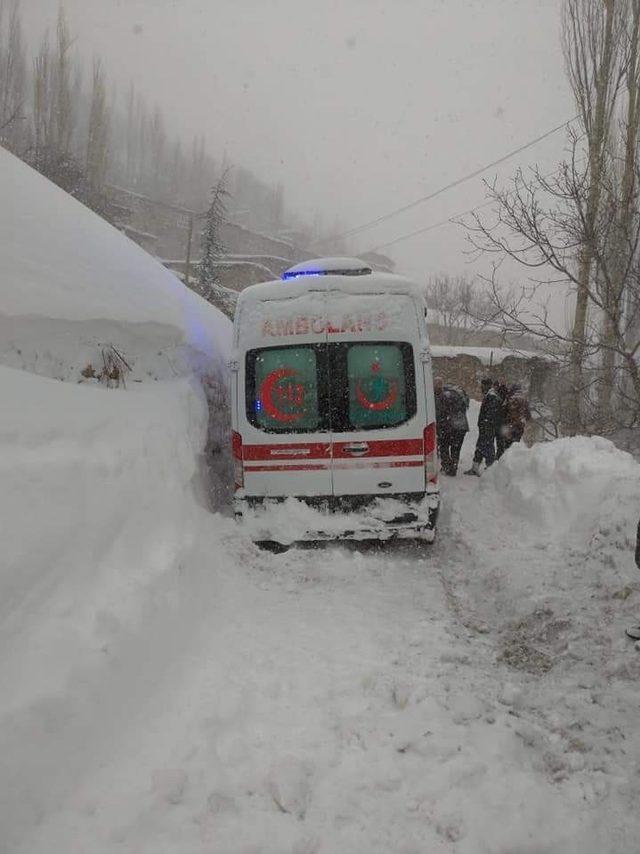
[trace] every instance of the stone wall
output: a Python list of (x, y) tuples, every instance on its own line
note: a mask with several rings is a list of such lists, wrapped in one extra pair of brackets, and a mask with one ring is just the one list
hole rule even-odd
[(544, 401), (550, 391), (549, 385), (553, 377), (553, 367), (542, 359), (530, 358), (522, 358), (515, 355), (504, 359), (498, 364), (486, 365), (477, 357), (465, 353), (454, 356), (432, 356), (434, 376), (442, 376), (445, 381), (460, 386), (473, 398), (480, 399), (480, 380), (485, 377), (490, 377), (496, 380), (504, 380), (508, 385), (516, 383), (521, 384), (528, 396)]

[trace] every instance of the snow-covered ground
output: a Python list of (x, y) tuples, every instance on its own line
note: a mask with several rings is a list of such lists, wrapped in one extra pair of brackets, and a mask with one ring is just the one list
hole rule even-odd
[(640, 492), (637, 465), (605, 442), (577, 440), (527, 450), (515, 449), (485, 478), (446, 482), (447, 508), (437, 546), (294, 550), (280, 557), (257, 552), (227, 519), (201, 507), (191, 481), (204, 435), (204, 415), (186, 389), (184, 398), (132, 396), (122, 413), (147, 449), (119, 447), (115, 470), (99, 458), (117, 432), (107, 418), (104, 431), (89, 423), (84, 437), (69, 436), (69, 446), (94, 462), (80, 465), (29, 436), (31, 463), (47, 463), (72, 495), (69, 536), (61, 541), (53, 501), (50, 531), (33, 530), (32, 550), (15, 570), (34, 572), (28, 590), (3, 607), (1, 736), (4, 840), (10, 852), (375, 852), (617, 852), (635, 849), (640, 838), (637, 703), (640, 656), (623, 636), (624, 626), (640, 608), (640, 597), (629, 554)]
[[(640, 588), (631, 553), (640, 500), (640, 466), (605, 440), (577, 439), (512, 450), (484, 477), (446, 480), (440, 537), (435, 545), (337, 546), (272, 555), (258, 551), (224, 513), (211, 512), (202, 457), (210, 426), (201, 380), (220, 369), (229, 337), (225, 320), (166, 278), (167, 315), (155, 330), (144, 325), (144, 300), (127, 311), (127, 288), (111, 298), (122, 314), (86, 294), (85, 315), (43, 307), (12, 302), (0, 288), (0, 314), (20, 318), (33, 354), (21, 363), (0, 355), (0, 518), (3, 524), (0, 578), (0, 850), (4, 854), (377, 854), (618, 854), (640, 848), (640, 741), (637, 705), (640, 658), (623, 629), (640, 611)], [(174, 343), (184, 356), (156, 381), (143, 369), (125, 389), (78, 381), (77, 368), (98, 349), (108, 326), (135, 363), (149, 365)], [(100, 223), (131, 292), (140, 276), (152, 287), (157, 266)], [(42, 350), (60, 367), (39, 370), (34, 356)], [(96, 220), (91, 227), (98, 254), (103, 246)], [(29, 314), (38, 314), (39, 338), (28, 327)], [(465, 443), (463, 464), (470, 463), (473, 436)], [(86, 219), (66, 206), (60, 216)]]

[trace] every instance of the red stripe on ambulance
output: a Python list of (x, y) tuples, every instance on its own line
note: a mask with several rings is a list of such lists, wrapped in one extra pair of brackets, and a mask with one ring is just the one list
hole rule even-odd
[[(243, 461), (292, 460), (303, 458), (308, 460), (327, 459), (353, 459), (353, 454), (349, 449), (353, 442), (334, 442), (333, 446), (329, 443), (297, 443), (275, 444), (243, 445), (242, 452)], [(377, 457), (395, 457), (418, 456), (423, 454), (423, 439), (374, 440), (367, 442), (365, 437), (364, 442), (369, 446), (362, 456), (366, 458)]]
[[(370, 469), (389, 468), (412, 467), (420, 467), (424, 464), (422, 459), (416, 460), (395, 460), (387, 462), (381, 462), (362, 460), (363, 459), (355, 460), (351, 459), (334, 463), (334, 468), (345, 469)], [(245, 466), (245, 472), (276, 472), (309, 471), (325, 470), (331, 468), (331, 463), (325, 464), (316, 464), (252, 465)]]
[[(383, 457), (416, 456), (423, 454), (423, 438), (411, 439), (379, 440), (367, 441), (366, 434), (362, 433), (362, 443), (368, 445), (368, 450), (361, 456), (368, 457)], [(353, 458), (353, 453), (349, 450), (354, 442), (339, 442), (333, 441), (333, 459)]]
[(257, 460), (288, 459), (298, 459), (302, 457), (306, 459), (325, 459), (331, 457), (331, 443), (289, 443), (287, 444), (269, 444), (243, 445), (243, 459), (247, 461)]

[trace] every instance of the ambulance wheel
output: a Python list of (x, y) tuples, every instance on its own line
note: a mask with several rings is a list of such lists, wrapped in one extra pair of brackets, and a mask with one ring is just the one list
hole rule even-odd
[(289, 550), (290, 546), (271, 540), (266, 540), (262, 541), (256, 541), (256, 546), (261, 550), (270, 552), (274, 554), (282, 554)]

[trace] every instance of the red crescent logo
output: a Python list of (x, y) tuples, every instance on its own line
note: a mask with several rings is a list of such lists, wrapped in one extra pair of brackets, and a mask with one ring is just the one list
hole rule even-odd
[(390, 381), (390, 390), (387, 396), (380, 401), (376, 402), (370, 401), (366, 396), (362, 389), (359, 380), (356, 384), (356, 395), (358, 402), (362, 407), (371, 411), (384, 411), (390, 409), (396, 402), (398, 395), (397, 383), (394, 381)]
[(273, 419), (280, 422), (289, 422), (298, 420), (303, 416), (304, 412), (294, 413), (285, 413), (278, 409), (273, 399), (273, 393), (276, 384), (282, 379), (296, 375), (296, 371), (291, 369), (283, 368), (273, 371), (266, 377), (261, 386), (259, 394), (259, 398), (268, 416)]

